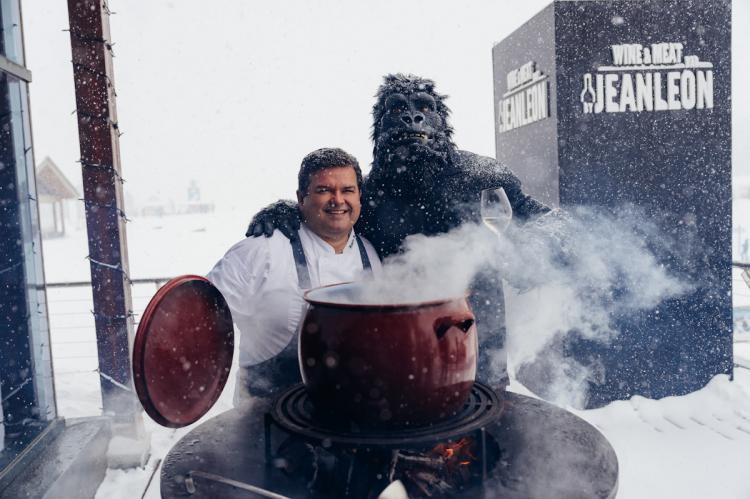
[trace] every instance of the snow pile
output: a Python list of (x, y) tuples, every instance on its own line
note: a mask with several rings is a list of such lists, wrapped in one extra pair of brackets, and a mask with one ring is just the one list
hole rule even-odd
[(638, 499), (663, 497), (687, 499), (712, 498), (736, 499), (750, 497), (750, 482), (747, 478), (747, 460), (750, 453), (750, 370), (737, 369), (732, 383), (727, 375), (718, 375), (702, 390), (680, 397), (668, 397), (657, 401), (636, 396), (627, 401), (614, 402), (600, 409), (574, 412), (596, 426), (607, 438), (616, 450), (620, 467), (620, 485), (618, 499)]

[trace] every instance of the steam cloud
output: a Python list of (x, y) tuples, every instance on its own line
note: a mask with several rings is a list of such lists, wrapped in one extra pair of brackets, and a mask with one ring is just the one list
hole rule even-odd
[[(466, 224), (446, 234), (435, 236), (413, 235), (405, 241), (405, 251), (386, 260), (384, 268), (385, 277), (368, 285), (364, 296), (356, 298), (364, 303), (408, 303), (463, 296), (477, 272), (487, 269), (498, 272), (507, 283), (506, 290), (508, 336), (506, 346), (512, 369), (533, 362), (543, 351), (548, 365), (555, 366), (546, 397), (559, 404), (580, 407), (585, 404), (587, 381), (596, 382), (604, 376), (603, 368), (583, 365), (564, 355), (560, 343), (571, 331), (587, 340), (608, 343), (617, 335), (611, 318), (628, 312), (654, 308), (662, 301), (686, 293), (690, 287), (677, 276), (670, 274), (654, 255), (654, 250), (674, 254), (680, 249), (635, 207), (623, 207), (613, 214), (605, 214), (582, 208), (562, 212), (557, 210), (523, 226), (512, 226), (499, 238), (482, 225)], [(502, 373), (486, 373), (487, 379)]]

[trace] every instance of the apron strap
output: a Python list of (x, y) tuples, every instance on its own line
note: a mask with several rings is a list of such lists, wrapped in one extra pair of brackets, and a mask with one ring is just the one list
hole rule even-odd
[[(297, 272), (299, 285), (301, 289), (309, 289), (311, 286), (310, 276), (301, 240), (298, 233), (297, 238), (290, 241), (292, 248)], [(355, 233), (355, 238), (357, 243), (362, 263), (363, 269), (367, 271), (371, 271), (372, 267), (364, 244), (359, 235)]]
[(311, 288), (311, 281), (305, 255), (302, 246), (299, 234), (298, 233), (296, 238), (291, 240), (290, 241), (292, 248), (297, 272), (299, 285), (302, 290)]
[(357, 242), (363, 267), (363, 269), (367, 271), (371, 271), (371, 266), (369, 258), (365, 247), (359, 235), (355, 233), (355, 237)]

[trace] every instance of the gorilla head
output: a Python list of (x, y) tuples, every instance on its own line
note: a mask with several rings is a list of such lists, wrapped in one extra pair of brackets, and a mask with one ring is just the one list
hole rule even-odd
[(381, 174), (391, 177), (397, 175), (404, 181), (414, 183), (422, 183), (430, 179), (431, 173), (435, 173), (446, 166), (449, 154), (455, 147), (451, 139), (453, 130), (447, 121), (450, 111), (444, 102), (446, 96), (435, 93), (433, 81), (412, 75), (390, 74), (386, 76), (376, 95), (377, 100), (373, 108), (372, 138), (374, 145), (373, 155), (374, 159), (373, 170), (380, 170)]

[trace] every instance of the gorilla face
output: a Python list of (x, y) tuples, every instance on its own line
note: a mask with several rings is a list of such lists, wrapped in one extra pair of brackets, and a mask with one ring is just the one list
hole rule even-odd
[(424, 92), (416, 92), (411, 94), (397, 93), (389, 94), (384, 103), (384, 112), (380, 123), (381, 137), (381, 145), (387, 145), (394, 150), (400, 147), (417, 144), (429, 147), (434, 143), (436, 132), (444, 127), (442, 117), (438, 114), (436, 101), (432, 96)]
[(450, 153), (455, 147), (451, 140), (452, 130), (448, 122), (449, 111), (444, 101), (446, 97), (435, 92), (434, 81), (412, 75), (391, 74), (386, 76), (376, 95), (377, 100), (373, 108), (373, 168), (371, 172), (375, 177), (387, 180), (397, 191), (410, 186), (405, 192), (427, 189), (435, 179), (437, 174), (448, 165)]

